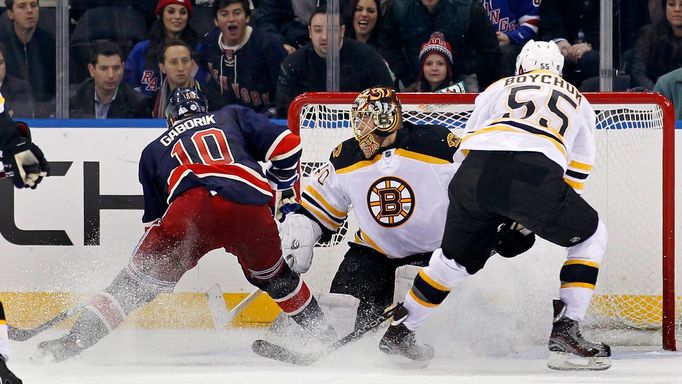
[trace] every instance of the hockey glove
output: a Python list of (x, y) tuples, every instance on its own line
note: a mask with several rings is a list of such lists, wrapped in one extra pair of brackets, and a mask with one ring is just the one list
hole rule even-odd
[(300, 274), (305, 273), (311, 266), (313, 255), (313, 250), (316, 243), (322, 235), (322, 230), (318, 224), (303, 214), (292, 214), (287, 216), (283, 223), (279, 226), (279, 232), (281, 240), (283, 257), (291, 269)]
[(5, 165), (5, 172), (12, 175), (12, 181), (17, 188), (23, 188), (28, 187), (35, 189), (45, 176), (49, 176), (49, 165), (43, 154), (42, 150), (31, 141), (30, 131), (27, 124), (18, 121), (16, 124), (19, 134), (12, 137), (7, 146), (3, 151), (3, 162)]
[(497, 232), (495, 249), (502, 257), (511, 258), (527, 251), (534, 245), (535, 239), (535, 234), (519, 223), (515, 222), (505, 222), (500, 225)]
[(275, 192), (275, 199), (274, 216), (276, 220), (280, 223), (284, 221), (286, 216), (296, 211), (300, 208), (300, 205), (296, 199), (296, 195), (294, 189), (290, 188), (285, 190)]
[(0, 354), (0, 384), (22, 384), (22, 380), (18, 378), (10, 371), (6, 365), (4, 358)]

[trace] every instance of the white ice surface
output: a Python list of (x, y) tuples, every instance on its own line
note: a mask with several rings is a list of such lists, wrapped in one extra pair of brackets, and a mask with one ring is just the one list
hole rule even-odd
[(651, 348), (620, 348), (615, 351), (612, 368), (602, 372), (566, 372), (552, 371), (546, 367), (546, 347), (533, 345), (485, 351), (485, 345), (457, 345), (446, 329), (442, 327), (441, 332), (429, 332), (422, 338), (436, 347), (437, 355), (428, 367), (422, 368), (401, 366), (387, 359), (377, 348), (379, 334), (370, 335), (354, 344), (350, 344), (308, 367), (297, 367), (259, 357), (250, 352), (251, 342), (265, 334), (264, 329), (244, 329), (223, 331), (201, 330), (182, 331), (174, 330), (159, 331), (124, 329), (118, 330), (75, 359), (59, 363), (37, 364), (30, 360), (38, 341), (59, 336), (60, 331), (49, 331), (29, 341), (12, 343), (13, 356), (8, 366), (27, 384), (87, 384), (122, 383), (135, 384), (266, 383), (270, 384), (307, 383), (427, 383), (431, 384), (440, 383), (607, 383), (682, 383), (682, 353), (665, 352)]

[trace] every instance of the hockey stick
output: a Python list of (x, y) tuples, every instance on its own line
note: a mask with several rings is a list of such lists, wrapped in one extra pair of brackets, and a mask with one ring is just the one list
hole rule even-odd
[(252, 350), (257, 354), (261, 356), (295, 365), (309, 365), (317, 361), (326, 355), (361, 337), (365, 334), (377, 328), (388, 319), (394, 315), (395, 311), (403, 304), (399, 304), (384, 312), (383, 314), (331, 344), (321, 351), (307, 353), (297, 352), (285, 347), (261, 339), (255, 340), (252, 346)]
[(33, 328), (17, 328), (8, 324), (8, 336), (10, 340), (19, 341), (25, 341), (52, 327), (75, 314), (81, 310), (83, 306), (76, 306), (60, 313), (51, 319)]
[(233, 319), (244, 311), (248, 305), (258, 297), (262, 291), (257, 288), (253, 291), (233, 308), (230, 312), (227, 311), (222, 290), (218, 284), (216, 284), (206, 292), (206, 295), (210, 312), (216, 327), (216, 329), (223, 329), (227, 327)]

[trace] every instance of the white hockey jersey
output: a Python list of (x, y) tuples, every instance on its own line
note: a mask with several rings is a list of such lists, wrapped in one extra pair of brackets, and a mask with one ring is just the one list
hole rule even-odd
[(406, 123), (399, 131), (394, 145), (378, 153), (371, 160), (364, 157), (355, 139), (349, 139), (340, 144), (331, 154), (329, 162), (315, 171), (302, 191), (302, 206), (328, 233), (338, 231), (352, 208), (360, 229), (356, 234), (353, 242), (370, 247), (390, 258), (401, 258), (420, 253), (431, 252), (441, 245), (449, 199), (447, 187), (457, 168), (453, 157), (461, 140), (446, 128), (433, 126), (416, 126)]
[(596, 120), (595, 112), (585, 97), (573, 85), (548, 71), (536, 70), (525, 74), (501, 79), (490, 86), (476, 98), (474, 110), (467, 123), (465, 132), (457, 158), (458, 162), (471, 150), (529, 151), (542, 153), (562, 167), (564, 171), (564, 179), (580, 194), (583, 190), (585, 181), (592, 169), (596, 149), (594, 136)]

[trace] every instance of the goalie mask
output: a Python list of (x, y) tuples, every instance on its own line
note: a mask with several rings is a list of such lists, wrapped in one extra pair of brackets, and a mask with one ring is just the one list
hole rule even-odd
[(208, 102), (206, 98), (199, 89), (191, 87), (185, 88), (176, 88), (171, 94), (165, 113), (169, 128), (174, 122), (191, 116), (195, 114), (205, 113), (208, 112)]
[(376, 87), (367, 89), (359, 94), (352, 105), (351, 112), (351, 122), (354, 135), (365, 157), (369, 159), (377, 153), (386, 137), (392, 134), (402, 127), (402, 122), (401, 105), (394, 90), (386, 87)]
[(556, 43), (549, 41), (549, 42), (529, 40), (523, 47), (516, 60), (516, 75), (520, 75), (524, 73), (539, 69), (549, 71), (561, 77), (564, 63), (564, 57)]

